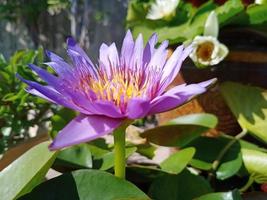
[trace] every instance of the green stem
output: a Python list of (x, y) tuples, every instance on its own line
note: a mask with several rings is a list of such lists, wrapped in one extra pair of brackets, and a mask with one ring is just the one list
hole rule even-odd
[(215, 172), (216, 171), (220, 163), (224, 156), (231, 147), (233, 144), (246, 135), (247, 131), (246, 129), (243, 130), (237, 135), (223, 148), (214, 162), (213, 161), (212, 168)]
[(254, 180), (251, 175), (249, 178), (249, 179), (245, 185), (240, 189), (239, 188), (240, 193), (243, 193), (244, 192), (253, 184)]
[(114, 131), (113, 136), (114, 134), (114, 151), (115, 155), (114, 166), (115, 176), (119, 177), (124, 179), (125, 177), (126, 157), (125, 159), (125, 131), (127, 126), (122, 126), (120, 127)]
[(246, 129), (243, 129), (242, 132), (241, 132), (237, 135), (230, 141), (226, 145), (220, 152), (219, 154), (215, 160), (212, 164), (212, 168), (208, 176), (208, 180), (211, 181), (212, 181), (212, 180), (214, 176), (214, 174), (219, 166), (224, 156), (231, 147), (236, 142), (240, 139), (244, 137), (246, 135), (247, 131)]

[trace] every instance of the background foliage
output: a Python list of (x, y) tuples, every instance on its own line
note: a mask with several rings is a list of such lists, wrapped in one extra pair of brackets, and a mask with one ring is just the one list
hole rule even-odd
[[(158, 126), (146, 126), (147, 120), (140, 120), (134, 124), (142, 127), (134, 131), (128, 131), (128, 135), (132, 140), (127, 139), (126, 148), (126, 156), (128, 160), (126, 181), (113, 177), (114, 159), (113, 144), (102, 138), (55, 152), (50, 152), (47, 147), (50, 142), (45, 142), (35, 146), (0, 172), (0, 191), (0, 196), (6, 200), (19, 199), (38, 199), (42, 200), (61, 199), (120, 199), (209, 200), (238, 200), (243, 199), (254, 200), (267, 199), (264, 187), (267, 181), (267, 89), (231, 82), (225, 82), (220, 85), (221, 94), (234, 115), (242, 130), (240, 133), (222, 133), (217, 137), (207, 137), (204, 133), (217, 127), (218, 120), (215, 115), (203, 113), (181, 116), (166, 123)], [(74, 35), (83, 47), (95, 49), (99, 40), (103, 41), (103, 32), (106, 39), (116, 38), (124, 33), (122, 25), (122, 13), (126, 16), (125, 5), (118, 1), (83, 1), (46, 0), (38, 1), (10, 1), (0, 2), (0, 26), (11, 24), (16, 27), (20, 24), (29, 34), (32, 47), (37, 47), (41, 44), (48, 48), (48, 42), (55, 50), (62, 49), (63, 39), (70, 34)], [(76, 114), (68, 109), (57, 107), (46, 102), (25, 92), (25, 85), (14, 76), (17, 72), (27, 79), (34, 80), (38, 79), (27, 67), (27, 63), (34, 63), (45, 68), (41, 63), (45, 60), (42, 48), (37, 50), (17, 50), (9, 59), (0, 54), (0, 155), (13, 145), (30, 137), (30, 128), (38, 124), (39, 131), (44, 130), (53, 138)], [(196, 35), (202, 33), (205, 20), (211, 10), (215, 9), (218, 15), (221, 27), (233, 25), (238, 26), (250, 26), (257, 30), (257, 26), (266, 24), (266, 6), (247, 6), (238, 0), (230, 0), (221, 6), (215, 2), (209, 1), (197, 8), (182, 0), (177, 10), (177, 15), (170, 21), (159, 20), (153, 21), (145, 19), (145, 14), (153, 0), (133, 0), (129, 2), (127, 21), (127, 26), (133, 29), (134, 33), (142, 32), (146, 38), (153, 32), (159, 32), (160, 40), (169, 39), (174, 44), (190, 39)], [(159, 148), (171, 148), (172, 152), (165, 160), (157, 162), (153, 159)], [(53, 179), (46, 180), (45, 176), (50, 167), (63, 174)], [(63, 24), (68, 24), (67, 29), (52, 29)], [(44, 17), (48, 17), (48, 22), (44, 22)], [(47, 31), (43, 31), (45, 27), (49, 27)], [(64, 20), (58, 20), (60, 15)], [(115, 8), (110, 9), (111, 5)], [(51, 126), (47, 125), (49, 121)]]

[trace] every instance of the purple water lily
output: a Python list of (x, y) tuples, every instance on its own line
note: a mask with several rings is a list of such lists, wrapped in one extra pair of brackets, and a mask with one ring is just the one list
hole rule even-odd
[(126, 121), (140, 118), (157, 113), (164, 112), (174, 108), (184, 103), (194, 96), (202, 93), (206, 91), (206, 87), (212, 83), (214, 79), (196, 84), (185, 85), (184, 83), (165, 92), (166, 87), (172, 82), (178, 73), (182, 63), (191, 51), (190, 47), (185, 48), (181, 45), (174, 51), (170, 58), (167, 59), (168, 50), (166, 49), (168, 45), (168, 41), (163, 41), (158, 48), (154, 48), (157, 42), (157, 35), (153, 34), (144, 48), (142, 34), (134, 42), (131, 32), (128, 31), (123, 42), (120, 55), (114, 43), (109, 46), (105, 44), (101, 45), (99, 54), (99, 62), (98, 66), (94, 65), (86, 54), (75, 42), (72, 38), (68, 38), (67, 43), (67, 52), (72, 61), (72, 65), (68, 64), (60, 57), (51, 52), (46, 53), (52, 62), (44, 63), (53, 68), (57, 75), (50, 74), (45, 70), (32, 64), (28, 66), (39, 75), (48, 85), (42, 85), (36, 82), (24, 79), (18, 75), (21, 80), (29, 85), (27, 91), (32, 94), (36, 95), (54, 103), (70, 108), (81, 113), (75, 118), (64, 128), (60, 131), (50, 146), (51, 151), (95, 139), (112, 132)]

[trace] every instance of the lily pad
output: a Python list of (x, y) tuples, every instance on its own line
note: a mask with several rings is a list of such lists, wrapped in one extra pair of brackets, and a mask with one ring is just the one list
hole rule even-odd
[(32, 192), (19, 199), (22, 200), (56, 200), (60, 199), (69, 200), (99, 200), (126, 199), (147, 200), (149, 199), (146, 194), (145, 194), (135, 186), (129, 182), (125, 180), (116, 177), (109, 173), (97, 170), (78, 170), (71, 173), (64, 174), (60, 176), (45, 182), (36, 187)]
[(245, 166), (248, 171), (253, 179), (258, 183), (266, 183), (267, 181), (267, 153), (264, 153), (256, 150), (248, 149), (242, 149), (242, 155), (244, 163)]
[(215, 115), (210, 114), (203, 113), (199, 114), (193, 114), (180, 117), (170, 121), (164, 125), (156, 127), (152, 129), (147, 130), (140, 135), (148, 140), (148, 141), (162, 146), (181, 147), (187, 144), (204, 133), (211, 128), (215, 128), (218, 121)]
[(221, 85), (222, 94), (231, 110), (237, 119), (240, 125), (243, 129), (247, 129), (253, 136), (259, 138), (267, 143), (267, 91), (261, 88), (257, 87), (243, 85), (238, 83), (230, 82), (226, 82)]
[[(203, 137), (199, 137), (187, 145), (196, 149), (196, 153), (190, 163), (194, 167), (204, 170), (211, 170), (213, 162), (217, 159), (222, 149), (233, 139), (221, 137), (215, 138)], [(242, 157), (240, 151), (241, 148), (239, 142), (235, 142), (225, 154), (221, 160), (217, 170), (216, 171), (216, 177), (221, 180), (226, 179), (234, 175), (238, 172), (242, 165)]]
[(178, 174), (179, 173), (185, 168), (192, 158), (195, 153), (195, 148), (190, 147), (185, 149), (184, 149), (177, 152), (173, 154), (161, 163), (160, 166), (162, 170), (167, 172), (170, 173)]
[(57, 157), (57, 164), (65, 166), (83, 168), (92, 168), (92, 157), (90, 149), (88, 144), (82, 144), (74, 146), (60, 151)]
[(155, 179), (152, 184), (150, 188), (149, 193), (152, 199), (159, 200), (163, 199), (166, 200), (191, 200), (202, 195), (212, 192), (212, 190), (209, 184), (205, 179), (200, 176), (197, 176), (192, 174), (186, 170), (185, 170), (177, 175), (175, 175), (167, 174)]
[(42, 181), (47, 172), (54, 161), (57, 153), (49, 151), (48, 148), (49, 142), (44, 142), (35, 146), (9, 165), (9, 166), (0, 172), (0, 195), (1, 199), (8, 200), (12, 200), (17, 198), (29, 192), (37, 185)]

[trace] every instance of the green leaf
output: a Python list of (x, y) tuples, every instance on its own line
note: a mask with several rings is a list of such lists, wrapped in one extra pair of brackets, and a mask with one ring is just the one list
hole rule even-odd
[(58, 114), (53, 115), (52, 119), (51, 117), (51, 122), (52, 130), (50, 132), (51, 137), (53, 138), (57, 135), (59, 131), (65, 127), (76, 115), (75, 111), (66, 108), (62, 108), (56, 113)]
[(197, 176), (192, 174), (186, 170), (185, 170), (177, 175), (175, 175), (167, 174), (155, 179), (152, 183), (152, 184), (149, 190), (149, 194), (152, 199), (177, 200), (191, 200), (202, 195), (203, 195), (213, 191), (212, 190), (209, 184), (205, 179), (200, 176)]
[(257, 145), (244, 140), (239, 140), (241, 147), (242, 148), (255, 150), (267, 153), (267, 149), (262, 148)]
[[(114, 153), (111, 148), (109, 148), (104, 139), (101, 138), (90, 142), (91, 143), (87, 143), (88, 146), (91, 152), (93, 159), (93, 167), (94, 169), (107, 170), (113, 167), (114, 165)], [(126, 158), (127, 158), (137, 150), (137, 148), (132, 146), (128, 147), (126, 147)]]
[[(138, 12), (132, 12), (134, 9), (132, 5), (130, 10), (128, 10), (129, 17), (131, 16), (130, 26), (133, 27), (133, 34), (135, 37), (140, 33), (142, 33), (146, 42), (152, 33), (156, 32), (159, 38), (159, 42), (166, 40), (166, 39), (170, 41), (170, 44), (175, 44), (183, 42), (188, 40), (192, 40), (195, 36), (203, 34), (204, 28), (205, 23), (210, 12), (214, 10), (218, 15), (219, 22), (221, 26), (225, 25), (231, 22), (231, 20), (235, 19), (236, 15), (243, 11), (244, 7), (241, 0), (230, 0), (218, 7), (213, 1), (209, 1), (204, 4), (200, 7), (198, 9), (192, 17), (190, 10), (188, 13), (189, 17), (182, 21), (182, 23), (169, 25), (169, 24), (165, 22), (159, 23), (147, 23), (143, 16), (142, 11), (144, 12), (145, 3), (141, 2), (137, 6), (140, 13), (139, 15)], [(135, 15), (132, 14), (135, 13)]]
[(231, 110), (237, 119), (240, 125), (243, 129), (247, 129), (251, 134), (264, 141), (267, 142), (267, 91), (258, 87), (247, 86), (237, 83), (230, 82), (226, 82), (221, 85), (222, 94)]
[(135, 186), (129, 182), (125, 180), (116, 177), (106, 172), (95, 170), (80, 170), (72, 172), (71, 174), (64, 174), (60, 176), (45, 182), (36, 187), (32, 192), (19, 199), (21, 200), (25, 199), (26, 200), (56, 200), (60, 199), (69, 200), (98, 200), (125, 199), (148, 200), (149, 198), (140, 190)]
[(253, 25), (257, 25), (262, 24), (266, 22), (267, 22), (267, 4), (262, 4), (264, 5), (255, 5), (248, 7), (247, 12), (246, 12), (248, 16), (249, 22), (249, 24)]
[(165, 123), (168, 125), (197, 125), (209, 128), (213, 128), (217, 126), (218, 120), (216, 116), (212, 114), (204, 113), (199, 113), (197, 114), (193, 114), (185, 115), (169, 121), (169, 122)]
[(196, 200), (242, 200), (242, 199), (239, 192), (236, 190), (229, 192), (223, 192), (213, 193), (207, 194), (195, 199)]
[(203, 114), (193, 114), (180, 117), (170, 121), (165, 125), (159, 126), (152, 129), (147, 130), (141, 134), (141, 137), (145, 137), (150, 142), (163, 146), (183, 146), (187, 144), (191, 141), (207, 131), (211, 128), (216, 127), (218, 121), (215, 115), (210, 114), (206, 114), (202, 113)]
[(220, 6), (216, 9), (216, 13), (217, 13), (220, 25), (221, 26), (225, 25), (229, 23), (236, 18), (236, 16), (244, 10), (244, 6), (241, 0), (228, 0), (228, 1), (221, 6)]
[[(171, 25), (171, 26), (164, 22), (158, 24), (154, 22), (153, 25), (147, 23), (143, 20), (139, 23), (134, 24), (133, 30), (133, 34), (136, 38), (139, 33), (143, 33), (144, 39), (146, 42), (150, 36), (155, 32), (158, 34), (158, 38), (159, 42), (161, 42), (165, 40), (169, 40), (170, 44), (174, 44), (188, 40), (193, 39), (195, 36), (203, 33), (203, 28), (207, 17), (210, 11), (216, 7), (214, 3), (212, 1), (208, 1), (210, 2), (204, 4), (203, 6), (199, 8), (195, 15), (193, 16), (189, 19), (183, 20), (182, 23)], [(181, 13), (179, 13), (179, 14), (175, 21), (179, 21), (177, 20), (181, 15)], [(189, 10), (189, 15), (191, 15)], [(193, 9), (192, 7), (190, 10)]]
[[(213, 162), (218, 158), (218, 156), (222, 150), (231, 140), (230, 138), (218, 137), (220, 138), (199, 137), (187, 145), (187, 146), (194, 147), (196, 150), (194, 157), (190, 163), (193, 166), (200, 169), (205, 170), (211, 170)], [(225, 154), (221, 161), (221, 163), (218, 168), (216, 172), (216, 175), (218, 179), (223, 180), (228, 178), (232, 176), (238, 172), (242, 165), (242, 158), (240, 152), (240, 144), (236, 141)]]
[(151, 159), (155, 156), (155, 152), (157, 148), (154, 146), (150, 144), (142, 144), (135, 146), (137, 147), (137, 151), (136, 152), (150, 159)]
[(200, 18), (203, 23), (203, 26), (205, 22), (207, 17), (211, 11), (212, 11), (216, 8), (216, 4), (212, 1), (208, 0), (210, 1), (208, 1), (201, 5), (195, 13), (193, 17), (192, 15), (191, 23), (195, 21), (196, 20), (200, 20)]
[(146, 3), (140, 3), (137, 1), (132, 1), (134, 0), (130, 1), (128, 7), (126, 20), (128, 24), (132, 22), (133, 24), (134, 22), (136, 23), (141, 20), (145, 20), (146, 14), (148, 10), (148, 4)]
[(261, 25), (267, 22), (267, 11), (266, 13), (267, 8), (267, 4), (259, 5), (255, 5), (255, 4), (247, 7), (247, 9), (230, 22), (232, 23), (230, 24), (245, 25)]
[(5, 56), (4, 58), (3, 54), (0, 54), (0, 66), (6, 63)]
[(58, 156), (56, 161), (60, 163), (57, 163), (64, 166), (77, 167), (92, 168), (92, 157), (90, 149), (88, 145), (89, 144), (82, 144), (74, 146), (63, 150), (59, 152)]
[(6, 168), (0, 172), (0, 193), (1, 199), (12, 200), (24, 194), (29, 192), (37, 185), (42, 181), (45, 175), (54, 161), (56, 157), (56, 152), (52, 152), (48, 150), (48, 146), (49, 142), (44, 142), (34, 147), (28, 151), (12, 163)]
[(253, 179), (258, 183), (266, 183), (267, 181), (267, 154), (256, 150), (246, 149), (242, 149), (242, 155), (244, 164), (246, 168), (250, 174)]
[(187, 165), (190, 161), (195, 153), (195, 148), (190, 147), (179, 151), (175, 153), (170, 156), (160, 164), (161, 169), (166, 172), (171, 173), (177, 174), (181, 172)]
[(230, 177), (231, 177), (237, 173), (241, 167), (243, 162), (242, 161), (242, 156), (240, 152), (239, 152), (235, 158), (233, 160), (227, 161), (224, 160), (216, 172), (216, 177), (221, 180), (224, 180)]
[(36, 60), (37, 64), (42, 64), (44, 61), (44, 51), (43, 47), (39, 47), (36, 53)]
[(107, 144), (105, 140), (106, 139), (100, 138), (97, 139), (92, 141), (91, 141), (88, 143), (87, 143), (91, 152), (92, 156), (97, 159), (98, 158), (100, 158), (107, 153), (111, 152), (110, 151), (110, 149)]

